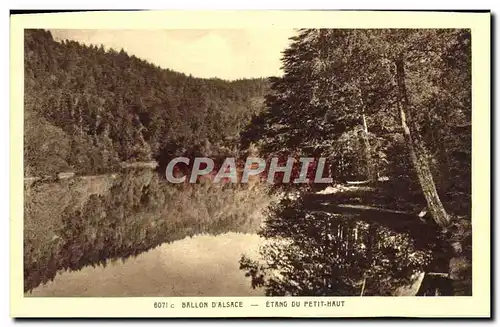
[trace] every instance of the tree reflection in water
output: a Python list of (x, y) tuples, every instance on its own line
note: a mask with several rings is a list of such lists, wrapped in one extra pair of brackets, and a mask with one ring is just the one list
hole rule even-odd
[(408, 234), (395, 232), (379, 224), (362, 221), (351, 215), (340, 215), (326, 212), (306, 210), (303, 201), (286, 199), (270, 207), (265, 227), (258, 233), (266, 239), (265, 244), (260, 248), (258, 260), (253, 260), (244, 255), (240, 258), (240, 268), (246, 272), (246, 276), (251, 278), (252, 288), (264, 288), (267, 296), (311, 296), (332, 295), (349, 296), (370, 295), (392, 295), (396, 288), (410, 283), (413, 274), (422, 270), (431, 262), (432, 256), (430, 249), (417, 247), (414, 241)]

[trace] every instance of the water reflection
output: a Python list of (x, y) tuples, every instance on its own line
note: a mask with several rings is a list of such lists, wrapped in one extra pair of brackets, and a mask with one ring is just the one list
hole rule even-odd
[(176, 187), (162, 182), (154, 172), (136, 171), (112, 177), (104, 176), (25, 186), (24, 273), (26, 291), (33, 289), (32, 296), (185, 296), (312, 295), (392, 295), (395, 288), (407, 284), (415, 273), (424, 269), (437, 259), (432, 250), (435, 235), (413, 216), (405, 217), (399, 213), (365, 214), (362, 218), (348, 207), (341, 210), (335, 199), (316, 196), (282, 201), (269, 207), (265, 227), (256, 235), (234, 233), (255, 233), (262, 222), (264, 208), (268, 208), (271, 197), (263, 187), (220, 186), (203, 184), (186, 187)]
[(53, 182), (25, 185), (24, 248), (24, 290), (28, 291), (53, 279), (58, 271), (67, 269), (77, 271), (90, 265), (96, 267), (112, 259), (131, 259), (161, 244), (177, 241), (190, 236), (206, 233), (215, 235), (231, 232), (254, 233), (261, 224), (262, 210), (267, 207), (270, 197), (265, 191), (242, 186), (212, 184), (174, 185), (162, 181), (157, 173), (149, 170), (136, 170), (116, 175), (91, 176)]
[[(243, 256), (240, 260), (240, 267), (252, 280), (252, 286), (257, 289), (263, 289), (268, 296), (326, 296), (393, 295), (397, 288), (408, 284), (416, 273), (425, 269), (433, 260), (432, 251), (415, 242), (409, 233), (401, 233), (379, 223), (385, 219), (334, 213), (323, 210), (311, 210), (309, 203), (304, 203), (303, 199), (282, 201), (271, 207), (266, 223), (266, 227), (259, 233), (268, 241), (260, 248), (258, 260)], [(377, 222), (365, 221), (369, 218)], [(392, 216), (389, 220), (398, 219)]]
[(263, 291), (251, 288), (249, 279), (239, 270), (238, 260), (243, 252), (254, 258), (263, 240), (255, 234), (227, 233), (217, 236), (201, 235), (162, 245), (125, 262), (117, 261), (113, 263), (109, 262), (106, 267), (101, 266), (95, 267), (88, 266), (78, 271), (60, 273), (51, 281), (34, 289), (28, 296), (246, 296), (263, 295)]

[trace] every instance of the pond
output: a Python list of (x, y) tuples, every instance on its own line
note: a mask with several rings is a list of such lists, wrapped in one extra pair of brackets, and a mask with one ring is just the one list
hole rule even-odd
[[(33, 184), (25, 183), (24, 228), (24, 291), (29, 291), (54, 279), (59, 272), (84, 270), (89, 273), (92, 267), (98, 267), (114, 260), (134, 261), (145, 253), (161, 245), (161, 249), (151, 253), (171, 253), (163, 261), (174, 260), (173, 251), (165, 250), (179, 246), (178, 241), (197, 235), (219, 235), (231, 232), (249, 234), (256, 233), (262, 222), (263, 212), (271, 200), (267, 192), (258, 188), (233, 186), (201, 185), (173, 186), (162, 181), (154, 171), (140, 170), (113, 175), (89, 176), (53, 182)], [(190, 253), (210, 254), (202, 249), (202, 243), (192, 243), (198, 247)], [(227, 236), (220, 239), (222, 244), (229, 242)], [(180, 250), (178, 259), (188, 255)], [(182, 264), (189, 266), (189, 261)], [(238, 265), (237, 258), (233, 264)]]
[(227, 233), (216, 236), (208, 235), (199, 235), (159, 246), (134, 258), (129, 259), (124, 262), (120, 260), (107, 263), (106, 267), (100, 266), (95, 267), (89, 266), (77, 271), (59, 273), (53, 280), (32, 290), (27, 296), (45, 297), (50, 296), (68, 297), (75, 296), (81, 297), (86, 296), (104, 297), (109, 296), (243, 296), (263, 295), (263, 291), (251, 289), (250, 281), (239, 268), (238, 262), (242, 254), (256, 256), (262, 240), (257, 234)]
[(87, 177), (25, 186), (24, 275), (26, 296), (240, 296), (259, 295), (326, 296), (393, 295), (395, 288), (411, 283), (411, 278), (436, 260), (434, 253), (438, 247), (431, 232), (420, 225), (409, 223), (418, 219), (393, 212), (367, 213), (351, 207), (340, 210), (335, 197), (323, 196), (317, 199), (309, 197), (284, 198), (275, 202), (263, 186), (246, 187), (203, 184), (176, 187), (163, 182), (153, 171), (138, 171), (114, 176)]

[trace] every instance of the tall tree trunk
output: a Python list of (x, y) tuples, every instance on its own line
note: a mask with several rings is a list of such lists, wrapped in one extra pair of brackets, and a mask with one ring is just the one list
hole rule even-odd
[(396, 80), (398, 87), (398, 98), (399, 108), (404, 135), (410, 154), (411, 160), (416, 172), (424, 195), (426, 200), (429, 211), (437, 225), (443, 228), (450, 224), (450, 218), (445, 209), (439, 197), (426, 155), (425, 150), (419, 138), (419, 135), (412, 135), (411, 129), (416, 130), (414, 121), (411, 118), (408, 98), (405, 81), (405, 72), (404, 61), (398, 58), (395, 63), (396, 65)]
[(365, 109), (365, 105), (363, 100), (363, 96), (362, 91), (360, 86), (358, 89), (359, 93), (361, 108), (362, 106), (361, 112), (363, 128), (362, 137), (364, 145), (366, 165), (367, 180), (370, 182), (374, 182), (377, 181), (376, 168), (375, 170), (374, 163), (372, 157), (371, 148), (369, 138), (369, 133), (367, 124), (366, 119)]
[(366, 276), (363, 280), (362, 286), (360, 294), (361, 298), (363, 295), (365, 290), (366, 280)]
[(367, 178), (369, 182), (375, 182), (377, 179), (376, 171), (374, 165), (372, 157), (371, 148), (370, 144), (369, 137), (368, 127), (366, 121), (366, 116), (363, 109), (362, 117), (363, 123), (363, 132), (362, 132), (365, 151), (366, 166), (367, 172)]

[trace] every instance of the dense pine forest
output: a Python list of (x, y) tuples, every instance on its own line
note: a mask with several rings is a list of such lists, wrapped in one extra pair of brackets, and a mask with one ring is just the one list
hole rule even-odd
[(25, 291), (55, 278), (57, 272), (65, 269), (77, 270), (87, 265), (107, 264), (107, 260), (126, 259), (162, 244), (201, 233), (219, 234), (227, 231), (250, 232), (257, 230), (261, 219), (259, 213), (270, 199), (264, 189), (220, 188), (215, 185), (196, 185), (177, 188), (161, 180), (163, 175), (148, 169), (120, 169), (120, 164), (155, 160), (161, 163), (173, 156), (202, 154), (213, 156), (236, 153), (239, 149), (239, 134), (263, 108), (268, 86), (267, 79), (226, 81), (218, 79), (202, 79), (161, 68), (122, 51), (80, 44), (73, 41), (56, 42), (48, 30), (25, 30), (25, 60), (24, 153), (25, 177), (51, 176), (63, 172), (76, 172), (77, 178), (65, 180), (45, 179), (41, 182), (25, 179), (24, 256)]
[(120, 162), (159, 160), (172, 155), (201, 152), (208, 155), (218, 151), (231, 151), (238, 147), (239, 133), (262, 108), (264, 95), (267, 91), (267, 80), (261, 79), (227, 81), (216, 79), (200, 79), (159, 67), (121, 51), (70, 41), (56, 42), (48, 30), (25, 30), (25, 140), (24, 144), (25, 176), (51, 175), (58, 172), (73, 171), (79, 174), (92, 174), (113, 171)]
[[(300, 29), (282, 53), (283, 77), (229, 81), (197, 78), (161, 68), (124, 52), (70, 41), (56, 42), (47, 30), (25, 31), (25, 177), (44, 176), (67, 171), (82, 175), (73, 180), (25, 181), (25, 291), (54, 278), (61, 269), (77, 270), (87, 265), (104, 264), (110, 259), (126, 259), (165, 243), (203, 232), (215, 234), (230, 231), (257, 233), (269, 242), (261, 246), (258, 261), (242, 255), (239, 265), (254, 288), (263, 288), (267, 295), (393, 295), (413, 282), (416, 274), (446, 275), (446, 295), (470, 295), (472, 267), (471, 204), (471, 39), (469, 30), (380, 30)], [(121, 164), (157, 160), (161, 165), (174, 156), (244, 157), (249, 153), (260, 158), (327, 157), (327, 174), (334, 182), (328, 185), (266, 183), (221, 185), (205, 181), (184, 185), (172, 185), (150, 170), (114, 173)]]

